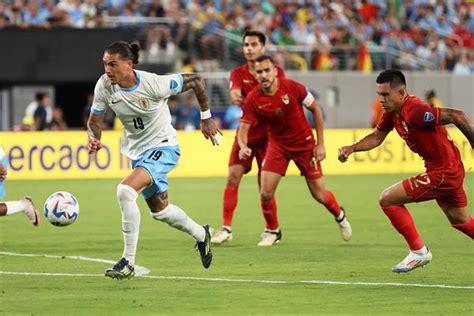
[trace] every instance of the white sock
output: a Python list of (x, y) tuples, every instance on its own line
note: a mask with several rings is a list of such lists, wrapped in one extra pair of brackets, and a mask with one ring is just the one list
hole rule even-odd
[(426, 246), (424, 246), (418, 250), (412, 251), (415, 253), (422, 255), (426, 255), (428, 252), (428, 250)]
[(117, 196), (122, 212), (122, 228), (124, 244), (124, 249), (122, 257), (126, 258), (132, 265), (135, 263), (135, 258), (139, 235), (140, 217), (140, 213), (137, 202), (138, 194), (133, 188), (127, 185), (119, 184), (117, 188)]
[(24, 211), (27, 209), (28, 205), (29, 204), (25, 201), (27, 200), (21, 200), (17, 201), (13, 201), (3, 202), (6, 204), (7, 210), (6, 215), (11, 215), (18, 212)]
[(342, 208), (340, 213), (336, 218), (336, 220), (339, 221), (343, 218), (345, 214), (343, 210), (342, 211)]
[(157, 213), (151, 212), (151, 216), (156, 220), (162, 221), (175, 228), (179, 230), (187, 233), (195, 239), (200, 242), (205, 241), (205, 231), (203, 227), (191, 219), (182, 209), (177, 206), (170, 203), (165, 209)]

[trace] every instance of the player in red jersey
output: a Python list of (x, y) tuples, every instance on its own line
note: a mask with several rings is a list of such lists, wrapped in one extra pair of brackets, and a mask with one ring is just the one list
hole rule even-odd
[[(347, 241), (351, 238), (352, 230), (343, 210), (339, 205), (333, 193), (325, 188), (320, 161), (324, 160), (326, 156), (324, 142), (322, 113), (312, 94), (300, 83), (284, 78), (277, 78), (277, 71), (272, 58), (265, 54), (256, 59), (256, 75), (259, 85), (250, 92), (244, 103), (244, 113), (241, 120), (238, 138), (240, 149), (239, 155), (243, 159), (247, 159), (253, 155), (253, 149), (248, 146), (248, 132), (252, 130), (256, 124), (262, 123), (267, 124), (269, 137), (267, 149), (262, 166), (261, 180), (261, 205), (264, 213), (269, 212), (275, 212), (277, 207), (274, 197), (275, 192), (281, 177), (285, 175), (289, 162), (293, 160), (305, 178), (309, 189), (314, 199), (325, 206), (334, 216), (340, 228), (343, 239)], [(318, 142), (315, 142), (313, 132), (305, 117), (302, 105), (310, 110), (313, 114)], [(263, 239), (269, 244), (278, 242), (278, 234), (266, 232)]]
[(403, 138), (410, 149), (421, 156), (425, 162), (426, 173), (411, 177), (393, 185), (383, 191), (379, 199), (380, 206), (395, 228), (406, 240), (410, 249), (409, 255), (402, 261), (392, 268), (392, 272), (407, 272), (427, 264), (432, 260), (432, 254), (420, 237), (416, 229), (412, 218), (404, 205), (408, 203), (425, 201), (434, 199), (445, 213), (453, 227), (474, 239), (474, 221), (467, 211), (467, 199), (463, 188), (464, 170), (459, 151), (450, 138), (444, 125), (452, 123), (461, 130), (474, 149), (474, 125), (462, 111), (446, 108), (433, 108), (416, 97), (408, 94), (406, 90), (406, 83), (404, 75), (399, 70), (388, 70), (381, 73), (376, 79), (378, 95), (385, 112), (373, 132), (354, 144), (340, 148), (338, 153), (340, 162), (345, 162), (351, 153), (361, 151), (367, 151), (380, 145), (393, 128)]
[[(249, 135), (249, 141), (248, 146), (253, 149), (252, 156), (248, 159), (243, 160), (239, 158), (239, 146), (236, 138), (230, 154), (228, 175), (223, 197), (223, 226), (210, 241), (218, 245), (233, 239), (231, 227), (234, 212), (237, 206), (238, 198), (238, 188), (243, 175), (249, 172), (252, 167), (253, 158), (255, 158), (259, 169), (259, 180), (261, 164), (265, 155), (267, 143), (267, 130), (265, 125), (261, 124), (257, 124)], [(247, 63), (232, 70), (230, 74), (230, 95), (233, 103), (237, 105), (242, 106), (244, 100), (253, 87), (258, 85), (255, 75), (255, 59), (264, 54), (265, 50), (266, 37), (262, 32), (249, 30), (245, 32), (243, 36), (243, 51)], [(281, 238), (276, 209), (263, 213), (266, 222), (265, 231), (267, 231), (279, 234)], [(279, 78), (284, 76), (284, 70), (276, 65)], [(258, 245), (263, 245), (260, 241)]]

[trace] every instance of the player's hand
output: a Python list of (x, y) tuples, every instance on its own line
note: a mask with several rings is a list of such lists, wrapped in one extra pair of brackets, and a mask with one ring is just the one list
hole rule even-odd
[(338, 158), (340, 162), (346, 162), (349, 156), (353, 153), (353, 149), (352, 146), (345, 146), (338, 149)]
[(223, 135), (219, 128), (217, 127), (215, 122), (212, 118), (208, 118), (208, 119), (203, 120), (202, 119), (200, 124), (201, 130), (203, 134), (206, 139), (210, 139), (213, 145), (219, 145), (220, 137), (220, 135)]
[(90, 140), (89, 138), (88, 149), (89, 154), (91, 154), (95, 153), (101, 149), (102, 148), (102, 144), (101, 144), (100, 140), (94, 139), (96, 138), (91, 138)]
[(244, 147), (239, 150), (239, 159), (244, 160), (245, 160), (250, 158), (252, 153), (252, 149), (248, 147)]
[(326, 157), (326, 153), (324, 144), (320, 143), (319, 143), (314, 147), (313, 152), (313, 154), (316, 160), (317, 161), (321, 161), (325, 159)]

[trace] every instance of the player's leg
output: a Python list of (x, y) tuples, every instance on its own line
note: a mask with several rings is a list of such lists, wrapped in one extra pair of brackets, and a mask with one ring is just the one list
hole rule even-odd
[(122, 258), (111, 268), (107, 269), (105, 275), (117, 279), (122, 279), (134, 277), (134, 266), (139, 235), (140, 217), (140, 212), (137, 202), (138, 194), (153, 181), (147, 170), (138, 165), (117, 187), (117, 197), (122, 213), (122, 229), (124, 244), (124, 248)]
[(246, 173), (248, 168), (242, 165), (238, 164), (234, 164), (229, 166), (228, 175), (226, 185), (224, 189), (223, 198), (222, 217), (223, 215), (223, 225), (221, 229), (217, 231), (215, 235), (212, 237), (211, 242), (217, 244), (221, 244), (228, 241), (231, 241), (233, 237), (232, 234), (232, 221), (235, 210), (237, 206), (238, 200), (238, 188), (243, 175)]
[(379, 199), (379, 203), (384, 212), (389, 219), (392, 225), (405, 239), (409, 247), (410, 251), (406, 258), (392, 268), (392, 272), (408, 272), (416, 268), (421, 267), (429, 263), (432, 259), (432, 255), (421, 238), (415, 226), (413, 219), (404, 204), (414, 202), (413, 198), (407, 194), (406, 187), (408, 184), (409, 179), (406, 179), (389, 187), (383, 191)]
[(14, 214), (19, 212), (23, 212), (27, 217), (30, 222), (35, 226), (38, 226), (41, 222), (41, 217), (34, 204), (31, 197), (27, 196), (23, 199), (18, 201), (12, 201), (0, 202), (0, 216), (6, 216)]
[(143, 194), (149, 207), (152, 218), (159, 221), (166, 223), (170, 226), (186, 233), (193, 237), (197, 241), (196, 245), (200, 253), (203, 266), (207, 269), (210, 265), (212, 260), (212, 253), (210, 247), (211, 229), (208, 225), (202, 226), (198, 224), (185, 213), (179, 206), (169, 203), (168, 198), (168, 181), (167, 174), (172, 170), (179, 160), (179, 147), (178, 146), (165, 149), (161, 149), (160, 162), (156, 162), (153, 166), (148, 167), (153, 178), (153, 184), (144, 190)]
[(437, 199), (438, 204), (444, 212), (453, 227), (458, 230), (465, 234), (472, 239), (474, 239), (474, 220), (469, 214), (467, 210), (467, 199), (464, 191), (462, 186), (451, 195), (444, 198)]
[(334, 194), (329, 190), (325, 188), (323, 178), (322, 176), (315, 179), (309, 177), (305, 177), (306, 182), (310, 192), (313, 198), (318, 202), (325, 206), (328, 211), (333, 215), (336, 222), (340, 230), (341, 236), (344, 241), (350, 241), (352, 234), (352, 229), (350, 223), (347, 218), (345, 211), (339, 204)]
[(260, 241), (257, 245), (260, 246), (270, 246), (279, 243), (282, 237), (281, 231), (278, 223), (271, 220), (276, 218), (277, 208), (276, 201), (274, 197), (276, 189), (282, 176), (281, 174), (275, 172), (262, 170), (261, 175), (261, 194), (260, 192), (261, 199), (261, 205), (262, 211), (266, 221), (266, 225), (265, 230)]

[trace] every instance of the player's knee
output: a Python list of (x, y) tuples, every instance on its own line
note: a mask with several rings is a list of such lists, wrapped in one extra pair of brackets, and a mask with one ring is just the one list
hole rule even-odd
[(320, 203), (323, 204), (325, 203), (325, 192), (323, 191), (319, 191), (315, 193), (312, 192), (312, 195), (315, 200)]
[(274, 195), (274, 192), (267, 190), (263, 190), (262, 188), (261, 193), (261, 199), (264, 201), (268, 201), (272, 199)]
[(387, 190), (385, 190), (380, 194), (379, 199), (379, 204), (382, 208), (383, 207), (391, 206), (390, 199), (389, 191)]
[(235, 171), (230, 171), (227, 180), (227, 185), (229, 185), (238, 186), (242, 177), (242, 173)]
[(117, 197), (119, 201), (119, 202), (134, 201), (138, 198), (138, 194), (135, 189), (127, 185), (121, 184), (120, 183), (117, 187)]

